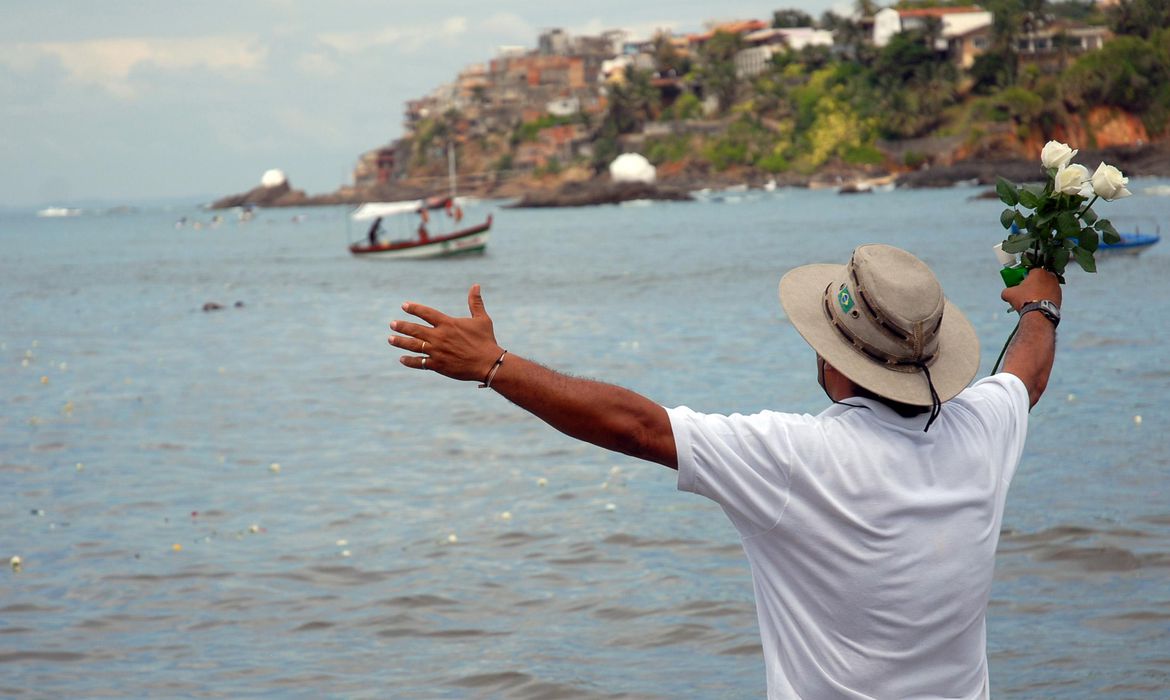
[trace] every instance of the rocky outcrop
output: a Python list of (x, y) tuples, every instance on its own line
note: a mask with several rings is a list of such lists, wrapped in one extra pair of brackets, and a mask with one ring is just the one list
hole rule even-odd
[[(1040, 149), (1036, 148), (1036, 158), (995, 159), (973, 158), (957, 162), (952, 165), (930, 167), (899, 175), (897, 181), (898, 187), (947, 187), (963, 182), (982, 185), (993, 185), (999, 175), (1016, 182), (1040, 181), (1043, 176), (1039, 160)], [(1170, 144), (1154, 144), (1132, 145), (1097, 149), (1080, 149), (1074, 161), (1086, 166), (1092, 173), (1101, 161), (1117, 167), (1127, 176), (1134, 177), (1153, 176), (1166, 176), (1170, 171)]]
[(274, 186), (268, 186), (260, 185), (242, 194), (229, 195), (214, 202), (210, 208), (219, 209), (247, 206), (263, 207), (296, 206), (306, 204), (308, 198), (303, 190), (294, 190), (288, 182), (284, 181)]
[(556, 189), (525, 194), (518, 202), (508, 206), (516, 208), (551, 207), (570, 207), (617, 203), (635, 200), (655, 200), (688, 201), (693, 199), (688, 191), (665, 186), (636, 182), (587, 181), (566, 183)]

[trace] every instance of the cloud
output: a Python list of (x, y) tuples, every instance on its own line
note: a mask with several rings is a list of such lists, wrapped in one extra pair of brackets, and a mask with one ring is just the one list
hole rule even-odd
[(453, 16), (435, 24), (393, 25), (367, 30), (352, 32), (326, 33), (316, 37), (319, 43), (343, 54), (357, 53), (376, 48), (393, 47), (404, 53), (413, 53), (426, 48), (431, 48), (434, 43), (439, 42), (449, 43), (464, 36), (468, 30), (468, 19), (462, 16)]
[(57, 59), (65, 70), (69, 79), (75, 82), (100, 86), (111, 94), (124, 99), (133, 99), (137, 94), (131, 79), (136, 68), (148, 66), (164, 70), (174, 70), (201, 67), (229, 76), (263, 69), (268, 51), (256, 37), (234, 36), (210, 36), (206, 37), (162, 39), (158, 38), (135, 38), (97, 39), (72, 42), (44, 42), (9, 45), (8, 50), (0, 52), (0, 60), (16, 70), (24, 70), (48, 56)]

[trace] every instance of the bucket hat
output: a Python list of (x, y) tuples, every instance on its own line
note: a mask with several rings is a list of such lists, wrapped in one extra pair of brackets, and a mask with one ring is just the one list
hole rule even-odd
[(856, 247), (848, 264), (812, 264), (793, 269), (783, 276), (778, 287), (781, 305), (798, 332), (822, 358), (856, 384), (877, 395), (898, 403), (936, 408), (963, 390), (979, 370), (980, 348), (974, 328), (957, 307), (944, 297), (940, 283), (927, 265), (910, 253), (892, 246), (875, 244)]

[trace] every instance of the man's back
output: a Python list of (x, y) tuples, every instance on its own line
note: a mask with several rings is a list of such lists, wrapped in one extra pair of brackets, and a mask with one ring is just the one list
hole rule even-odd
[(1007, 487), (1021, 453), (1026, 429), (1028, 398), (1025, 386), (1009, 374), (976, 384), (948, 403), (928, 433), (921, 430), (928, 416), (904, 418), (877, 401), (852, 398), (815, 417), (767, 412), (748, 417), (701, 416), (680, 408), (670, 411), (679, 452), (679, 488), (703, 494), (721, 504), (741, 534), (752, 569), (771, 698), (945, 697), (974, 698), (986, 692), (985, 615)]

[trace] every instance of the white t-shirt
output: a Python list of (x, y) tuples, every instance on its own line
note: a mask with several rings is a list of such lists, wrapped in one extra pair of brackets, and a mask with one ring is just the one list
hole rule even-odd
[(678, 454), (678, 489), (701, 494), (720, 504), (738, 531), (751, 567), (770, 698), (826, 700), (832, 698), (979, 698), (988, 696), (985, 617), (1007, 489), (1024, 448), (1029, 404), (1027, 390), (1017, 376), (1002, 373), (979, 381), (945, 404), (929, 432), (922, 432), (928, 415), (905, 418), (877, 401), (854, 397), (815, 416), (765, 412), (750, 416), (701, 415), (685, 407), (668, 409)]

